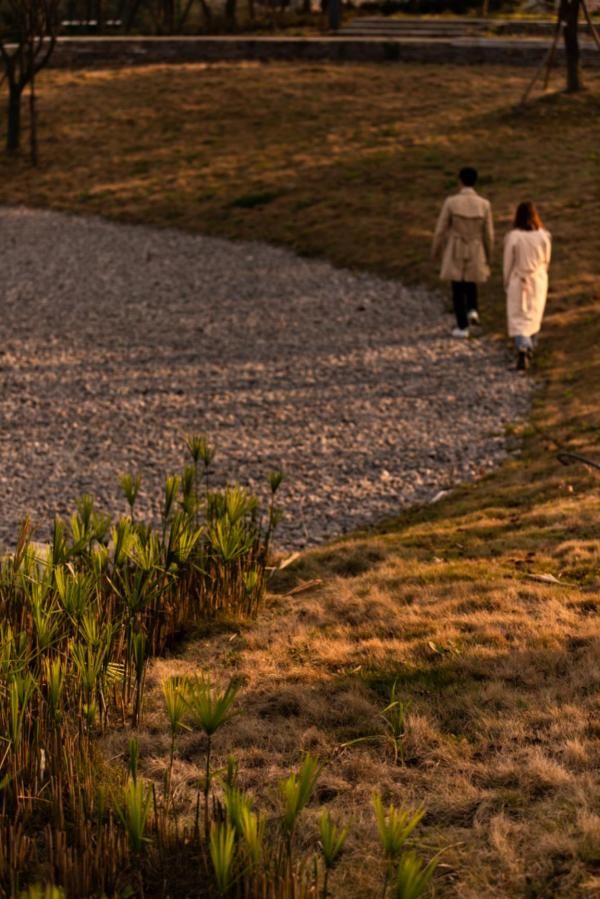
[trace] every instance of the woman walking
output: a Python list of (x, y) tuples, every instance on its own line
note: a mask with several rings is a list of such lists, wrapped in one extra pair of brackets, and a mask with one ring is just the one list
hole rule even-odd
[(517, 208), (513, 228), (505, 237), (503, 266), (504, 284), (506, 290), (508, 330), (509, 336), (514, 337), (517, 351), (517, 370), (526, 370), (532, 357), (545, 308), (548, 285), (548, 270), (551, 254), (551, 236), (544, 228), (533, 202), (521, 202)]

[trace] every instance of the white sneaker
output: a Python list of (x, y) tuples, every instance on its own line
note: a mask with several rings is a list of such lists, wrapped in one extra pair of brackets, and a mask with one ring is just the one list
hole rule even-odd
[(469, 332), (468, 328), (462, 329), (456, 327), (451, 331), (451, 336), (455, 338), (469, 338)]
[(468, 312), (468, 318), (469, 324), (474, 325), (479, 325), (480, 321), (478, 311), (473, 309)]

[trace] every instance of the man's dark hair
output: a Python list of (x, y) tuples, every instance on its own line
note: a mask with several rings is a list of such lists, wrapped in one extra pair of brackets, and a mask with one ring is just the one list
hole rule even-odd
[(459, 178), (463, 185), (467, 187), (472, 187), (477, 183), (478, 173), (476, 169), (472, 167), (463, 167), (459, 173)]

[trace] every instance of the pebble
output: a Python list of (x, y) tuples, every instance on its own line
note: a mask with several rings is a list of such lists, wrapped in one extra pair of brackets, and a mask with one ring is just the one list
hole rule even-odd
[(346, 271), (266, 245), (230, 242), (173, 230), (114, 224), (102, 220), (20, 208), (0, 208), (2, 339), (0, 346), (0, 545), (14, 547), (19, 524), (28, 513), (34, 521), (36, 539), (47, 539), (54, 516), (69, 514), (81, 493), (93, 493), (101, 509), (119, 515), (128, 512), (117, 481), (124, 471), (143, 475), (138, 514), (158, 519), (164, 478), (186, 464), (184, 436), (204, 432), (217, 447), (213, 484), (238, 480), (267, 497), (266, 472), (280, 468), (287, 474), (278, 496), (284, 516), (277, 535), (281, 549), (299, 549), (391, 516), (411, 504), (434, 501), (444, 491), (497, 465), (507, 456), (504, 426), (528, 415), (532, 386), (509, 368), (503, 346), (485, 339), (454, 341), (441, 295), (367, 274)]

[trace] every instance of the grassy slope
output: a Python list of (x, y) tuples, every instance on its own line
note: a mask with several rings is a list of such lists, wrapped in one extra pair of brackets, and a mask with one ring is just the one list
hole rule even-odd
[[(441, 196), (452, 187), (456, 168), (466, 160), (479, 166), (502, 233), (515, 202), (530, 195), (538, 202), (556, 241), (550, 307), (540, 365), (542, 383), (520, 459), (431, 509), (415, 510), (385, 527), (307, 556), (279, 585), (267, 612), (256, 626), (190, 644), (180, 658), (156, 663), (152, 679), (194, 663), (246, 675), (245, 715), (229, 728), (227, 747), (239, 752), (244, 780), (264, 794), (264, 782), (290, 766), (303, 746), (329, 761), (323, 792), (335, 816), (355, 819), (350, 850), (334, 881), (343, 899), (374, 895), (374, 865), (365, 862), (376, 850), (367, 798), (380, 784), (392, 796), (428, 806), (424, 839), (432, 849), (448, 845), (446, 874), (437, 895), (452, 897), (588, 897), (600, 891), (599, 680), (600, 508), (597, 479), (580, 467), (565, 470), (554, 459), (560, 445), (597, 455), (600, 414), (596, 391), (600, 380), (600, 155), (600, 77), (590, 75), (591, 91), (578, 97), (548, 96), (522, 111), (513, 107), (528, 72), (472, 68), (249, 65), (142, 69), (127, 72), (49, 73), (42, 86), (44, 164), (36, 174), (20, 164), (0, 162), (0, 202), (21, 202), (286, 244), (303, 252), (415, 282), (435, 283), (427, 248)], [(395, 679), (410, 707), (405, 767), (395, 766), (387, 747), (373, 742), (342, 750), (342, 742), (381, 730), (378, 714)], [(157, 693), (150, 696), (145, 746), (148, 772), (160, 773), (166, 738)], [(191, 737), (177, 768), (183, 805), (200, 756), (198, 742)], [(483, 300), (487, 323), (502, 328), (503, 300), (497, 273)], [(286, 597), (289, 586), (315, 576), (324, 580), (321, 589)], [(550, 586), (528, 578), (529, 574), (552, 573), (573, 586)]]

